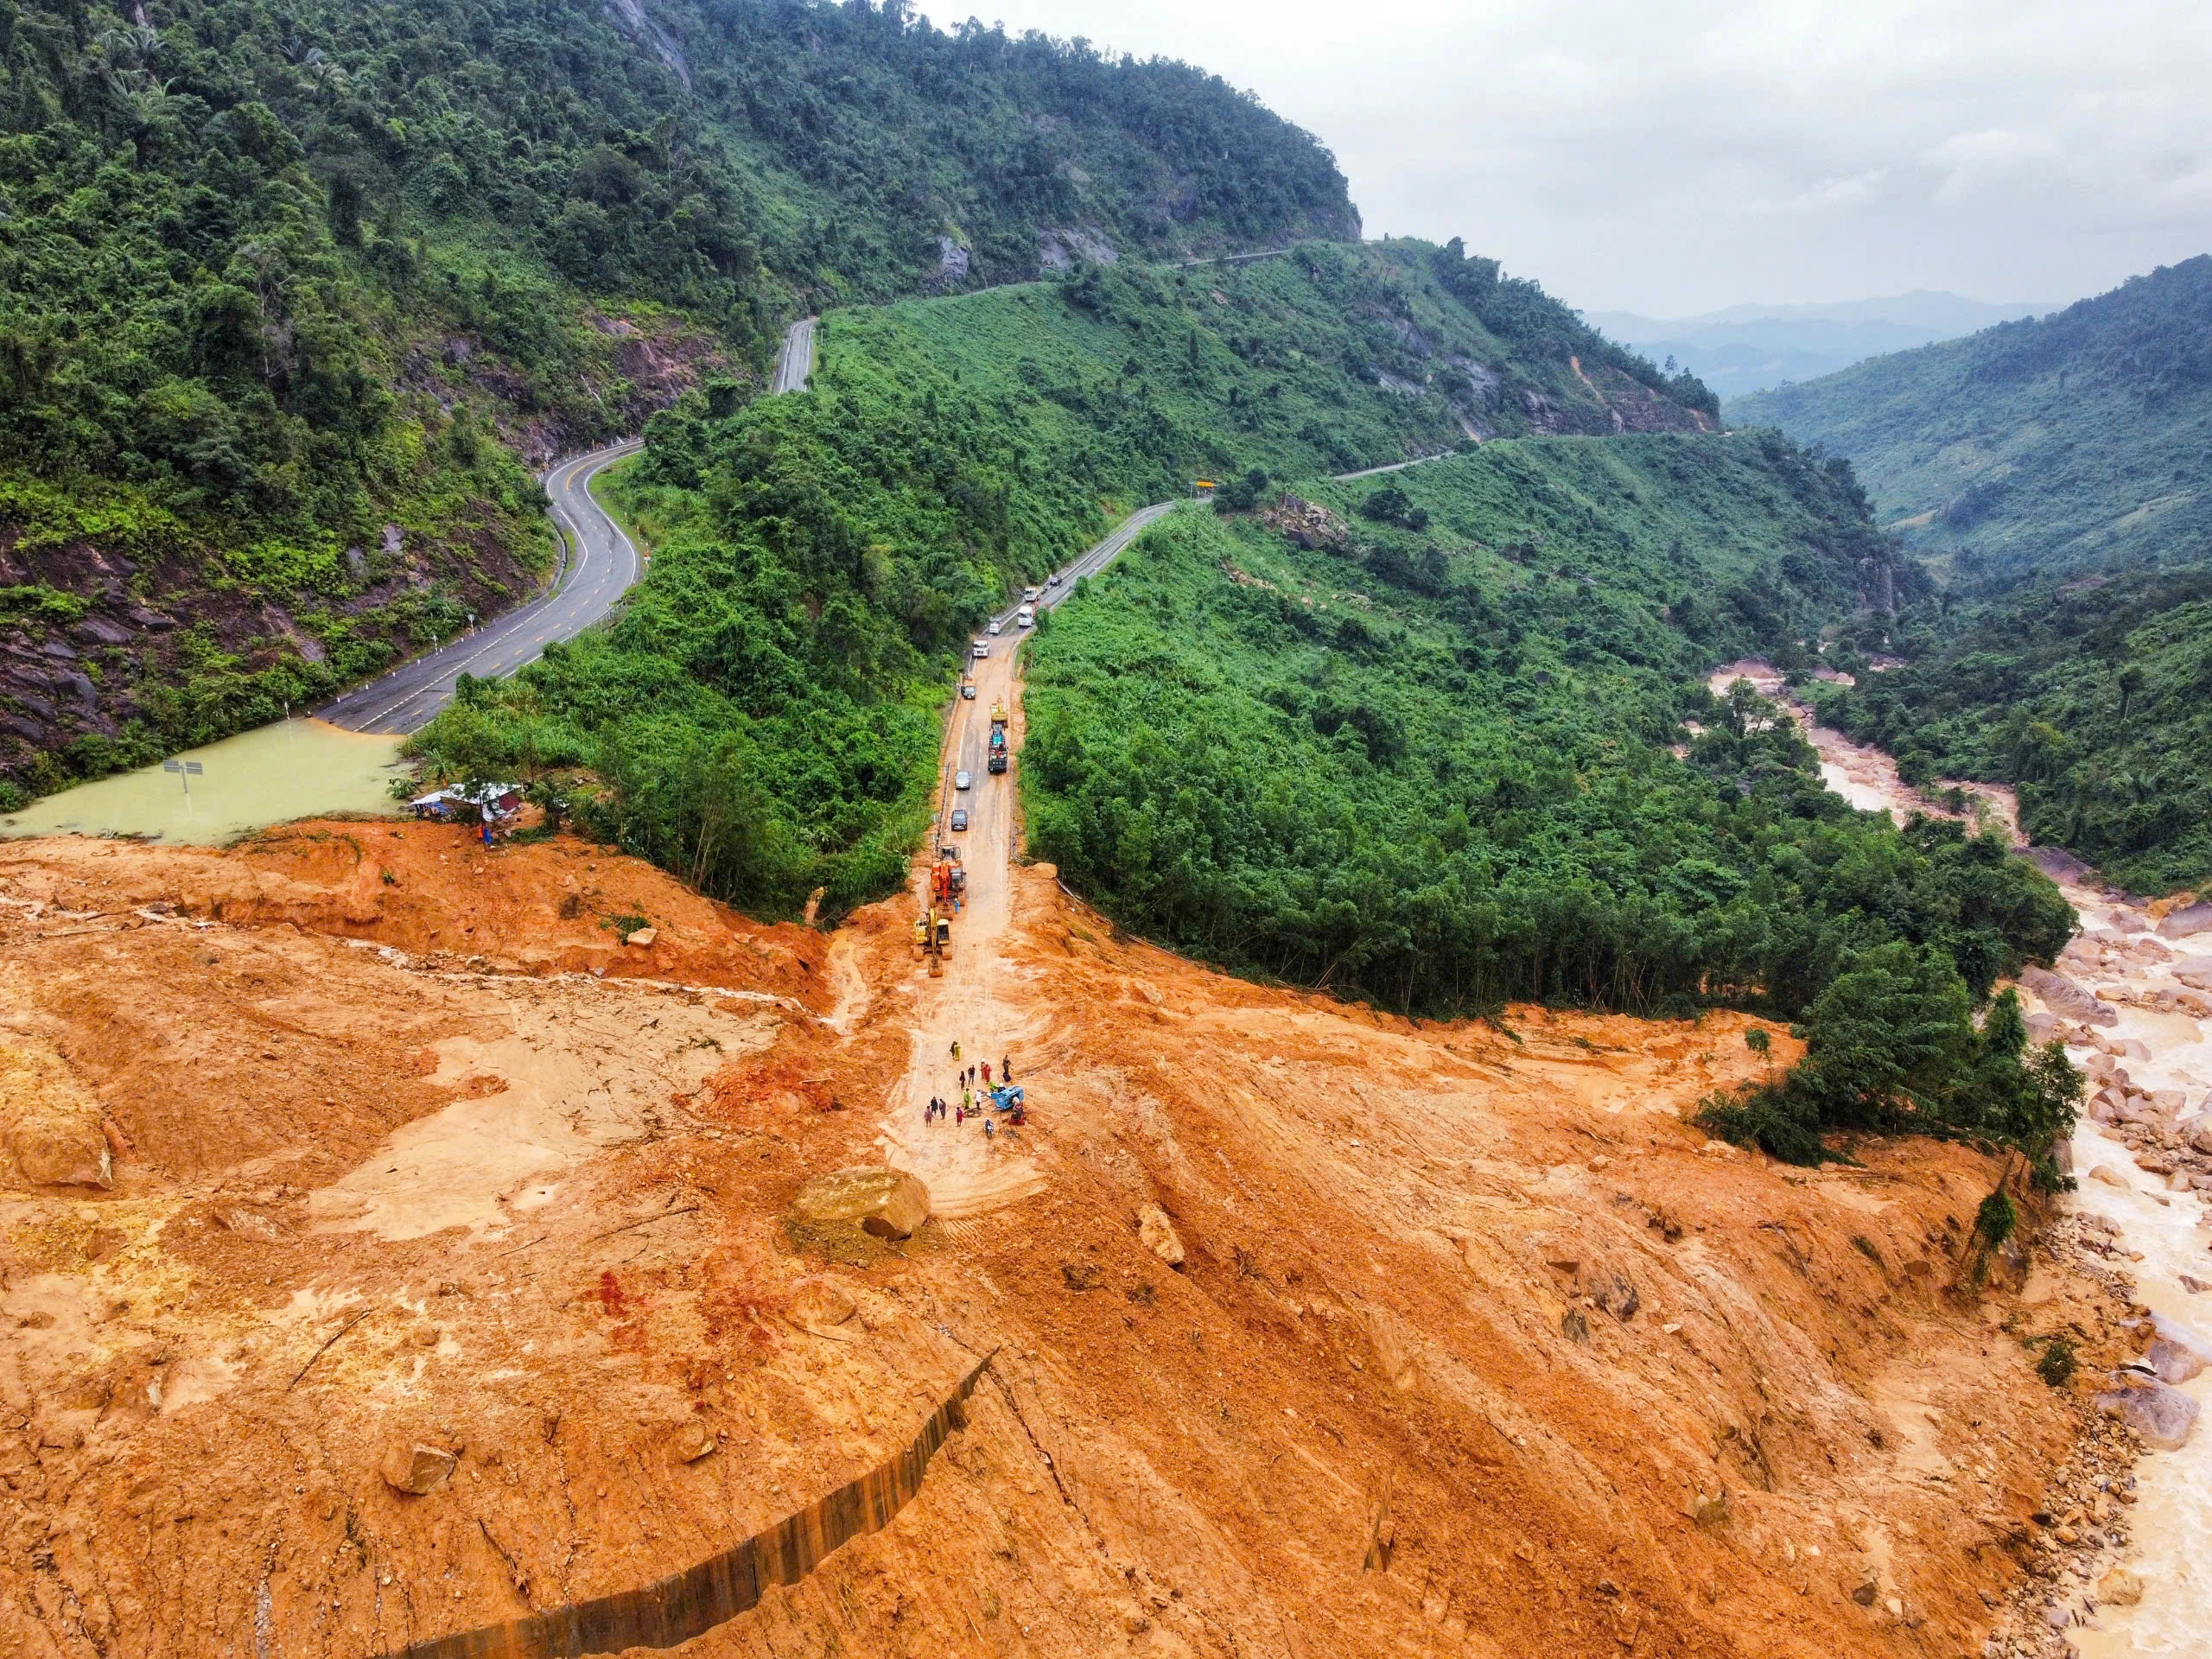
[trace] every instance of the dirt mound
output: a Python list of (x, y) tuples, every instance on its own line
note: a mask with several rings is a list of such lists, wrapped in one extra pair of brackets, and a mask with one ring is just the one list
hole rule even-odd
[[(798, 925), (760, 925), (697, 894), (652, 866), (566, 836), (486, 849), (467, 828), (425, 823), (306, 822), (274, 830), (226, 853), (194, 848), (140, 848), (73, 837), (0, 844), (0, 887), (56, 908), (99, 913), (162, 905), (179, 914), (257, 928), (283, 923), (306, 931), (372, 941), (410, 952), (472, 959), (508, 971), (645, 977), (770, 993), (815, 1006), (826, 997), (819, 979), (828, 948), (821, 934)], [(626, 937), (649, 928), (650, 945), (626, 946)]]
[[(1, 1022), (48, 1044), (128, 1141), (111, 1191), (0, 1197), (0, 1466), (16, 1507), (0, 1549), (0, 1643), (28, 1652), (374, 1654), (608, 1604), (842, 1510), (840, 1492), (892, 1492), (842, 1547), (690, 1643), (696, 1654), (1543, 1654), (1821, 1655), (1976, 1650), (1994, 1597), (2036, 1553), (2029, 1516), (2087, 1402), (2037, 1381), (2027, 1338), (2071, 1331), (2088, 1376), (2123, 1351), (2091, 1289), (2000, 1257), (1986, 1299), (1950, 1294), (1996, 1166), (1959, 1147), (1869, 1145), (1861, 1166), (1808, 1173), (1709, 1143), (1681, 1119), (1701, 1093), (1759, 1068), (1738, 1015), (1667, 1024), (1509, 1010), (1498, 1025), (1427, 1025), (1224, 978), (1118, 937), (1037, 868), (1010, 872), (1003, 933), (967, 935), (943, 981), (911, 957), (904, 900), (862, 914), (826, 958), (800, 930), (749, 928), (636, 864), (564, 842), (480, 857), (453, 831), (331, 824), (216, 855), (85, 843), (7, 849), (0, 870)], [(887, 1113), (964, 1187), (961, 1211), (849, 1255), (794, 1246), (782, 1223), (810, 1179), (887, 1160)], [(689, 984), (772, 989), (808, 1007), (630, 981), (472, 971), (600, 943), (593, 908), (636, 905)], [(1022, 1081), (1029, 1122), (1011, 1136), (920, 1115), (952, 1070), (942, 1019)]]

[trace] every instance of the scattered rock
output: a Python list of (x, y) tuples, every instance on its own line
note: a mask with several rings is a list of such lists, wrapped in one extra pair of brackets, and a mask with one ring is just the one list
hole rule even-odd
[(1185, 1249), (1171, 1219), (1158, 1205), (1146, 1205), (1136, 1212), (1140, 1242), (1171, 1268), (1180, 1269), (1185, 1260)]
[(702, 1418), (693, 1416), (677, 1425), (667, 1438), (671, 1455), (677, 1461), (687, 1464), (697, 1461), (716, 1450), (717, 1441), (712, 1430)]
[(2177, 1450), (2187, 1442), (2201, 1408), (2196, 1401), (2171, 1386), (2157, 1381), (2130, 1379), (2126, 1385), (2096, 1395), (2094, 1403), (2100, 1410), (2126, 1423), (2148, 1444), (2159, 1450)]
[(2124, 1190), (2127, 1189), (2130, 1184), (2125, 1176), (2107, 1164), (2101, 1164), (2093, 1167), (2089, 1173), (2088, 1179)]
[(1103, 1279), (1103, 1271), (1096, 1263), (1068, 1262), (1061, 1264), (1060, 1271), (1066, 1287), (1071, 1291), (1084, 1292), (1096, 1288)]
[(1587, 1320), (1580, 1309), (1568, 1308), (1561, 1319), (1561, 1333), (1576, 1343), (1588, 1343), (1590, 1334)]
[(657, 938), (658, 930), (652, 925), (633, 931), (626, 935), (624, 942), (627, 945), (643, 948), (652, 946)]
[(0, 1177), (11, 1185), (58, 1184), (112, 1186), (112, 1160), (99, 1107), (51, 1046), (37, 1039), (0, 1040), (0, 1145), (11, 1168), (0, 1168)]
[(887, 1166), (877, 1166), (847, 1169), (810, 1179), (802, 1188), (794, 1205), (794, 1213), (803, 1220), (816, 1223), (854, 1221), (872, 1236), (893, 1239), (909, 1238), (929, 1217), (931, 1201), (927, 1187), (912, 1173)]
[(441, 1447), (409, 1441), (395, 1441), (387, 1450), (378, 1469), (385, 1482), (397, 1491), (418, 1497), (433, 1491), (451, 1477), (458, 1460), (454, 1453)]
[(2178, 1275), (2179, 1281), (2185, 1291), (2192, 1294), (2199, 1294), (2212, 1289), (2212, 1282), (2200, 1280), (2190, 1274), (2183, 1273)]
[(2114, 1566), (2098, 1580), (2096, 1590), (2097, 1599), (2102, 1604), (2116, 1606), (2132, 1606), (2140, 1603), (2145, 1589), (2143, 1581), (2138, 1574), (2124, 1567)]

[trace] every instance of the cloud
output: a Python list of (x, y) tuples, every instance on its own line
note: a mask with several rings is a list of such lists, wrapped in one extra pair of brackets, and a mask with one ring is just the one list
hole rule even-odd
[(1929, 286), (2003, 300), (2064, 300), (2107, 287), (2133, 272), (2212, 248), (2212, 9), (2198, 0), (2109, 0), (2091, 10), (2069, 0), (1407, 0), (1389, 8), (1300, 0), (1007, 0), (1005, 22), (1202, 63), (1319, 136), (1338, 153), (1371, 233), (1459, 234), (1578, 304), (1679, 315), (1745, 300), (1824, 300)]

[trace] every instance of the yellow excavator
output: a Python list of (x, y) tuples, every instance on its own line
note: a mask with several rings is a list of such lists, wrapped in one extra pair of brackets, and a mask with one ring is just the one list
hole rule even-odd
[(950, 955), (951, 947), (950, 912), (932, 905), (918, 914), (913, 926), (912, 941), (918, 951), (929, 962), (931, 977), (941, 976), (943, 961)]

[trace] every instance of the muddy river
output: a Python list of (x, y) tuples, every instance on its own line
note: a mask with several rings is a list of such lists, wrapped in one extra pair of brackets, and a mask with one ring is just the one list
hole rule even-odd
[[(2165, 1103), (2165, 1121), (2189, 1133), (2212, 1108), (2212, 1024), (2175, 1001), (2199, 1002), (2212, 986), (2212, 931), (2161, 934), (2164, 905), (2137, 905), (2083, 877), (2055, 876), (2082, 924), (2056, 970), (2111, 1011), (2088, 1043), (2069, 1044), (2069, 1056), (2100, 1085)], [(2052, 1621), (2072, 1615), (2065, 1633), (2087, 1659), (2116, 1659), (2120, 1655), (2212, 1655), (2212, 1425), (2203, 1421), (2178, 1451), (2148, 1451), (2139, 1466), (2133, 1542), (2117, 1562), (2141, 1576), (2145, 1594), (2136, 1606), (2092, 1605), (2088, 1584), (2055, 1586)], [(2080, 1189), (2067, 1202), (2115, 1224), (2139, 1301), (2180, 1325), (2194, 1345), (2212, 1352), (2212, 1292), (2190, 1287), (2212, 1284), (2212, 1217), (2203, 1192), (2176, 1189), (2171, 1179), (2144, 1169), (2114, 1130), (2084, 1114), (2071, 1146)], [(1804, 706), (1793, 702), (1831, 789), (1863, 810), (1942, 812), (1900, 781), (1890, 757), (1815, 722)], [(1741, 675), (1770, 696), (1784, 696), (1778, 674), (1764, 663), (1739, 663), (1717, 671), (1711, 682), (1716, 693)], [(1980, 810), (2022, 844), (2010, 792), (1986, 785), (1967, 785), (1985, 803)], [(2179, 1386), (2202, 1407), (2212, 1407), (2212, 1370)], [(2057, 1013), (2023, 987), (2024, 1003), (2031, 1012)]]
[(135, 836), (181, 843), (221, 845), (272, 823), (335, 813), (390, 814), (397, 809), (391, 792), (400, 738), (352, 733), (317, 720), (296, 719), (254, 730), (177, 756), (175, 761), (198, 765), (200, 772), (168, 772), (160, 766), (115, 775), (45, 798), (16, 814), (0, 818), (0, 838), (67, 834)]

